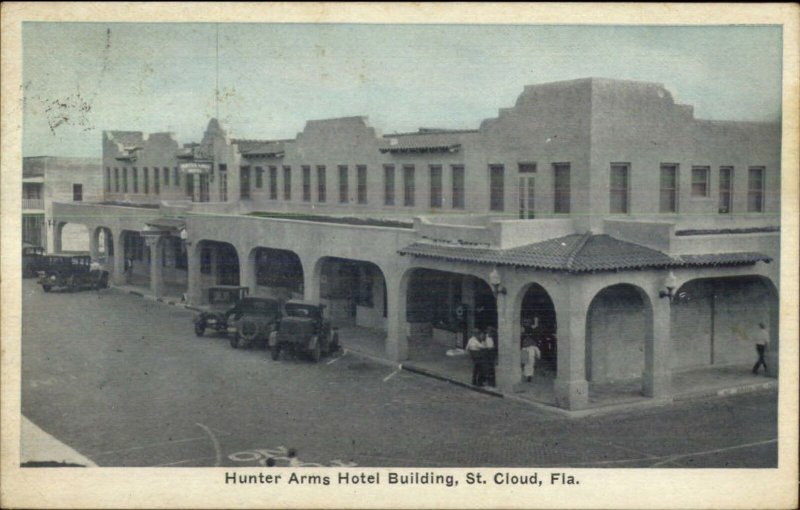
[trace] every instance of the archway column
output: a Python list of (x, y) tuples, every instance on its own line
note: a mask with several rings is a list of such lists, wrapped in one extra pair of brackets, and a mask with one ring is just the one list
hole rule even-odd
[(145, 241), (150, 251), (150, 289), (152, 294), (156, 297), (161, 297), (164, 293), (163, 269), (162, 265), (163, 247), (162, 236), (145, 236)]
[(117, 285), (123, 285), (126, 283), (125, 270), (125, 247), (122, 230), (112, 231), (112, 239), (115, 243), (113, 253), (112, 281)]
[(408, 278), (404, 278), (400, 273), (394, 271), (384, 274), (386, 289), (387, 305), (387, 335), (385, 347), (387, 357), (392, 360), (400, 362), (408, 359), (408, 337), (409, 333), (407, 324), (406, 297)]
[(253, 295), (256, 289), (256, 265), (255, 250), (248, 247), (235, 245), (235, 247), (239, 261), (239, 276), (240, 286), (249, 288), (249, 294)]
[(320, 291), (322, 268), (322, 263), (319, 257), (297, 253), (300, 259), (303, 272), (303, 282), (304, 300), (316, 303), (320, 303)]
[(498, 333), (498, 363), (496, 371), (496, 387), (501, 391), (510, 393), (519, 385), (521, 378), (521, 372), (520, 361), (521, 355), (519, 337), (520, 339), (520, 316), (518, 308), (513, 305), (513, 300), (508, 294), (498, 294), (496, 297), (497, 301)]
[(189, 304), (195, 305), (199, 305), (203, 303), (201, 265), (201, 248), (198, 243), (192, 247), (188, 242), (186, 247), (187, 253), (187, 300)]
[(89, 238), (89, 251), (92, 262), (96, 262), (100, 259), (99, 244), (99, 236), (102, 231), (96, 228), (88, 229), (90, 233)]
[(673, 348), (671, 330), (671, 302), (669, 298), (660, 298), (656, 288), (655, 292), (651, 292), (649, 297), (652, 305), (652, 319), (651, 323), (652, 331), (647, 337), (645, 344), (645, 368), (642, 379), (642, 390), (645, 396), (656, 398), (670, 395), (672, 391), (671, 357)]
[(62, 238), (63, 230), (65, 223), (60, 223), (54, 220), (53, 229), (53, 236), (52, 253), (62, 253)]
[(557, 376), (554, 382), (554, 389), (556, 404), (560, 407), (572, 410), (585, 408), (588, 404), (588, 383), (586, 379), (585, 359), (586, 339), (586, 324), (589, 301), (579, 277), (564, 275), (565, 285), (560, 286), (559, 291), (552, 296), (558, 317), (557, 344)]

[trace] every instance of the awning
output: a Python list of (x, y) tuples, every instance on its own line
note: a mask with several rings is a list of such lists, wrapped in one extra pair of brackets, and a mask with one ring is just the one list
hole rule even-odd
[(161, 231), (169, 234), (173, 234), (185, 229), (186, 225), (184, 220), (169, 218), (160, 218), (145, 223), (149, 231)]

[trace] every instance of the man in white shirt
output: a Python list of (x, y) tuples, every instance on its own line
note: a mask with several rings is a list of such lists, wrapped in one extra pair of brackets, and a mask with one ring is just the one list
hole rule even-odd
[(769, 334), (764, 322), (759, 323), (759, 328), (755, 336), (755, 340), (758, 359), (752, 370), (753, 374), (757, 374), (759, 367), (763, 366), (766, 375), (767, 369), (764, 357), (766, 349), (769, 343)]
[(484, 356), (484, 352), (487, 348), (486, 335), (483, 331), (479, 330), (467, 341), (466, 349), (469, 353), (473, 362), (472, 385), (481, 386), (484, 384), (485, 376), (484, 366), (485, 364), (483, 360)]

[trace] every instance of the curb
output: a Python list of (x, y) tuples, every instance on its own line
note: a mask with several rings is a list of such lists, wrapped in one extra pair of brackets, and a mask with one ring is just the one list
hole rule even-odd
[(500, 398), (504, 398), (506, 395), (498, 391), (483, 387), (474, 386), (428, 370), (416, 366), (408, 363), (400, 364), (400, 368), (406, 371), (452, 384), (458, 386), (480, 393)]
[(765, 381), (767, 382), (747, 384), (728, 388), (724, 388), (701, 391), (677, 395), (674, 397), (674, 401), (688, 401), (692, 400), (716, 397), (728, 397), (743, 394), (778, 389), (778, 381)]

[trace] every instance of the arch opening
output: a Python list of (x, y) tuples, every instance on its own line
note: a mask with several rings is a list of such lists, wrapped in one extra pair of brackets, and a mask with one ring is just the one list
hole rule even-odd
[(257, 247), (251, 250), (248, 259), (249, 270), (253, 272), (251, 293), (254, 295), (277, 298), (285, 301), (291, 299), (302, 299), (304, 295), (304, 274), (301, 260), (295, 252), (288, 250), (261, 247)]

